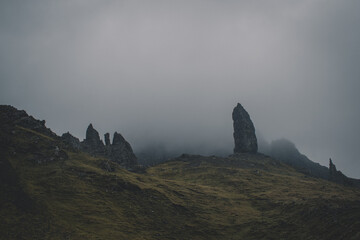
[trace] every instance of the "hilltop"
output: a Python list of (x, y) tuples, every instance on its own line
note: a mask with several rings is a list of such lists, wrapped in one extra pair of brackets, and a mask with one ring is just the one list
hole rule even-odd
[(0, 165), (0, 239), (355, 239), (360, 239), (360, 193), (359, 189), (308, 176), (284, 163), (261, 154), (242, 152), (226, 157), (188, 155), (184, 154), (167, 162), (146, 169), (136, 168), (129, 172), (119, 163), (111, 160), (104, 155), (94, 155), (73, 147), (46, 127), (44, 121), (39, 121), (29, 116), (25, 112), (12, 109), (11, 114), (5, 111), (3, 106), (0, 112)]

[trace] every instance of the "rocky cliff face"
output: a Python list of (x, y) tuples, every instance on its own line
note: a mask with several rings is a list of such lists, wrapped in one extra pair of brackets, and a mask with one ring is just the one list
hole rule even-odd
[(96, 131), (91, 123), (86, 130), (86, 137), (82, 143), (78, 138), (71, 135), (69, 132), (65, 133), (60, 137), (58, 136), (45, 126), (45, 121), (40, 121), (29, 115), (24, 110), (19, 110), (11, 106), (5, 105), (0, 105), (0, 131), (3, 133), (0, 137), (0, 145), (10, 145), (10, 136), (16, 133), (18, 127), (20, 127), (32, 130), (52, 138), (59, 141), (60, 145), (56, 145), (52, 146), (51, 153), (49, 156), (41, 156), (35, 151), (37, 148), (36, 144), (38, 140), (34, 140), (35, 155), (37, 154), (37, 160), (43, 162), (47, 159), (66, 159), (66, 152), (61, 149), (61, 146), (65, 145), (73, 150), (82, 151), (86, 152), (94, 156), (103, 157), (107, 158), (112, 161), (116, 162), (125, 168), (130, 169), (134, 167), (137, 163), (136, 157), (130, 145), (120, 134), (115, 132), (112, 145), (110, 142), (110, 133), (105, 134), (105, 146), (100, 137), (98, 131)]
[(109, 158), (113, 161), (118, 163), (126, 168), (130, 168), (134, 166), (135, 163), (136, 165), (136, 157), (134, 153), (133, 152), (131, 145), (124, 139), (122, 135), (116, 132), (115, 132), (113, 137), (113, 141), (111, 146), (110, 144), (110, 154)]
[(248, 113), (242, 106), (239, 102), (234, 109), (232, 114), (234, 130), (234, 135), (233, 133), (235, 144), (234, 153), (256, 153), (258, 149), (257, 140), (255, 133), (255, 129), (253, 124)]
[(5, 130), (13, 129), (14, 126), (18, 126), (33, 130), (48, 136), (53, 137), (57, 137), (55, 133), (53, 133), (50, 129), (45, 126), (45, 120), (40, 121), (31, 116), (30, 116), (23, 110), (19, 110), (11, 106), (7, 105), (0, 105), (0, 127), (4, 129)]
[[(27, 160), (34, 164), (46, 164), (50, 162), (61, 160), (62, 161), (68, 159), (68, 156), (62, 145), (58, 136), (45, 126), (45, 121), (40, 121), (29, 115), (24, 110), (19, 110), (11, 106), (4, 105), (0, 105), (0, 148), (4, 148), (0, 152), (7, 148), (7, 152), (11, 148), (10, 154), (13, 156), (17, 156), (23, 154), (27, 154), (30, 156)], [(25, 145), (20, 144), (15, 144), (16, 139), (22, 139), (24, 138), (30, 140), (31, 144)], [(50, 139), (50, 141), (44, 146), (41, 139)], [(0, 158), (0, 169), (3, 164)], [(5, 166), (8, 163), (4, 162)]]
[[(86, 130), (86, 137), (80, 145), (82, 150), (94, 156), (106, 157), (112, 161), (116, 162), (125, 168), (130, 169), (134, 167), (137, 163), (136, 157), (129, 143), (124, 139), (122, 135), (116, 132), (114, 133), (113, 142), (110, 142), (110, 134), (106, 133), (104, 136), (105, 141), (105, 145), (100, 139), (98, 131), (94, 129), (93, 125), (91, 123)], [(75, 140), (67, 136), (69, 140), (69, 144), (74, 145), (74, 142), (78, 142)]]
[(61, 137), (62, 141), (66, 143), (71, 147), (76, 150), (80, 150), (81, 149), (81, 145), (79, 139), (75, 137), (68, 132), (66, 133), (64, 133)]
[(103, 143), (100, 138), (99, 133), (93, 128), (92, 124), (90, 124), (87, 129), (86, 132), (86, 137), (82, 143), (81, 142), (81, 147), (83, 151), (90, 153), (92, 155), (97, 156), (101, 156), (105, 155), (105, 147)]

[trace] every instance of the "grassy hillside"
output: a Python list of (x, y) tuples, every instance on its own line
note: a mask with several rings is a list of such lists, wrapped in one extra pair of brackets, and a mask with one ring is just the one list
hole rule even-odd
[(0, 239), (355, 239), (360, 239), (360, 193), (358, 189), (346, 187), (323, 180), (307, 177), (284, 164), (262, 155), (238, 155), (227, 158), (208, 157), (184, 155), (176, 159), (147, 169), (145, 173), (134, 173), (122, 169), (116, 164), (105, 159), (95, 158), (81, 152), (72, 150), (57, 139), (26, 128), (17, 126), (12, 132), (2, 132), (0, 180)]

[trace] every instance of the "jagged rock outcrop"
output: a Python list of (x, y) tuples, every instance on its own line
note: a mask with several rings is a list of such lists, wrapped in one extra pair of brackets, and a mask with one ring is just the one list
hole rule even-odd
[(25, 129), (28, 133), (33, 131), (49, 137), (55, 141), (50, 144), (50, 149), (41, 149), (37, 144), (40, 138), (36, 134), (32, 136), (34, 145), (32, 149), (22, 150), (24, 151), (32, 153), (34, 162), (41, 164), (57, 160), (64, 160), (68, 159), (68, 154), (61, 148), (66, 145), (75, 150), (81, 150), (95, 156), (103, 157), (115, 162), (128, 169), (133, 168), (137, 163), (136, 157), (130, 145), (118, 132), (114, 134), (113, 144), (110, 143), (110, 133), (105, 134), (105, 146), (100, 137), (98, 131), (96, 131), (91, 123), (86, 130), (86, 137), (83, 142), (80, 142), (78, 138), (72, 136), (69, 132), (65, 133), (60, 137), (58, 136), (45, 126), (45, 121), (38, 120), (29, 115), (24, 111), (8, 105), (0, 105), (0, 145), (11, 145), (11, 137), (19, 131)]
[(336, 167), (333, 163), (331, 157), (329, 160), (329, 173), (330, 179), (334, 176), (336, 175), (337, 171)]
[(344, 175), (342, 172), (337, 170), (335, 165), (333, 163), (331, 157), (329, 160), (329, 180), (330, 180), (337, 183), (345, 185), (353, 185), (352, 180)]
[(133, 152), (131, 145), (124, 139), (122, 135), (116, 132), (115, 132), (113, 137), (113, 141), (111, 146), (110, 155), (110, 159), (113, 161), (118, 163), (126, 168), (130, 168), (134, 166), (136, 163), (136, 157), (134, 153)]
[(104, 134), (105, 144), (107, 146), (111, 145), (110, 144), (110, 135), (111, 134), (108, 133)]
[(133, 168), (137, 163), (137, 159), (132, 149), (130, 144), (124, 139), (122, 135), (116, 132), (114, 133), (113, 142), (110, 142), (110, 134), (108, 133), (104, 134), (105, 146), (99, 137), (99, 133), (94, 128), (92, 124), (90, 124), (87, 129), (86, 133), (86, 137), (82, 143), (81, 141), (81, 150), (82, 150), (92, 155), (97, 156), (108, 158), (110, 160), (117, 163), (123, 167), (129, 169)]
[(71, 147), (76, 150), (80, 150), (81, 147), (80, 140), (72, 135), (68, 132), (66, 133), (64, 133), (61, 137), (62, 141), (69, 145)]
[(19, 110), (9, 105), (0, 105), (0, 120), (1, 120), (0, 124), (1, 128), (6, 129), (11, 129), (16, 126), (18, 126), (33, 130), (43, 134), (47, 136), (53, 137), (57, 137), (57, 135), (50, 130), (50, 129), (45, 126), (45, 120), (40, 121), (31, 116), (30, 116), (23, 110)]
[(233, 134), (235, 143), (234, 153), (256, 153), (258, 149), (257, 140), (255, 133), (255, 129), (253, 124), (248, 113), (242, 106), (239, 102), (234, 109), (232, 115), (234, 130)]
[[(0, 105), (0, 146), (4, 146), (3, 151), (9, 151), (10, 155), (25, 154), (28, 156), (27, 161), (37, 164), (46, 164), (55, 161), (62, 161), (68, 159), (68, 154), (62, 149), (62, 145), (59, 143), (60, 138), (48, 128), (45, 125), (45, 120), (40, 121), (29, 115), (23, 110), (19, 110), (14, 107), (6, 105)], [(17, 139), (27, 139), (32, 144), (16, 144)], [(2, 164), (0, 160), (0, 169)]]
[(94, 129), (92, 124), (90, 124), (87, 129), (86, 132), (86, 137), (82, 143), (81, 145), (83, 150), (93, 155), (98, 156), (105, 155), (105, 147), (103, 143), (100, 138), (99, 133)]

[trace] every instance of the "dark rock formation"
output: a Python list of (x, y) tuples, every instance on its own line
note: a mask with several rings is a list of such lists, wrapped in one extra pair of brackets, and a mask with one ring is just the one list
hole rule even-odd
[(79, 139), (75, 137), (68, 132), (66, 133), (64, 133), (61, 137), (62, 141), (69, 145), (72, 148), (76, 150), (80, 150), (81, 147)]
[(137, 163), (136, 157), (129, 143), (124, 139), (122, 135), (116, 132), (114, 134), (113, 141), (111, 145), (109, 132), (104, 135), (105, 141), (105, 146), (100, 139), (99, 134), (93, 127), (91, 123), (86, 132), (86, 136), (85, 140), (81, 144), (81, 149), (86, 152), (92, 155), (97, 156), (108, 158), (110, 160), (117, 163), (123, 167), (128, 169), (132, 169)]
[(125, 139), (124, 139), (122, 135), (116, 132), (115, 132), (113, 136), (113, 145), (122, 145), (126, 143), (127, 143)]
[(108, 133), (104, 134), (105, 144), (107, 146), (111, 145), (110, 144), (110, 135), (111, 134)]
[(90, 124), (87, 129), (86, 133), (86, 137), (85, 142), (86, 140), (87, 144), (94, 146), (98, 146), (103, 145), (102, 141), (100, 139), (99, 133), (93, 128), (92, 124)]
[(258, 149), (257, 140), (255, 133), (255, 129), (253, 124), (248, 113), (242, 106), (239, 102), (234, 109), (232, 114), (234, 130), (234, 135), (233, 133), (235, 144), (234, 153), (256, 153)]
[(49, 145), (48, 149), (41, 148), (43, 149), (31, 149), (27, 152), (32, 154), (33, 158), (27, 159), (30, 161), (36, 164), (41, 165), (46, 164), (57, 161), (61, 161), (66, 160), (69, 158), (67, 153), (63, 150), (61, 149), (57, 146), (50, 146)]
[[(68, 159), (68, 155), (62, 148), (67, 145), (67, 150), (81, 150), (92, 155), (106, 158), (128, 169), (134, 169), (137, 162), (136, 158), (130, 145), (120, 134), (116, 133), (114, 134), (113, 145), (110, 141), (110, 133), (105, 134), (105, 146), (100, 138), (99, 134), (93, 127), (91, 123), (86, 130), (86, 137), (83, 142), (80, 142), (78, 138), (72, 136), (69, 132), (65, 133), (60, 137), (58, 136), (45, 126), (45, 120), (41, 121), (29, 116), (26, 112), (7, 105), (0, 105), (0, 146), (11, 146), (12, 142), (12, 137), (17, 134), (17, 132), (22, 131), (29, 135), (32, 139), (32, 143), (31, 146), (23, 146), (19, 148), (11, 154), (16, 154), (16, 152), (31, 153), (33, 157), (31, 160), (35, 163), (40, 164), (46, 164), (53, 161), (64, 160)], [(33, 134), (36, 132), (51, 138), (44, 138), (52, 140), (46, 144), (50, 147), (48, 149), (44, 149), (41, 144), (38, 144), (42, 138), (37, 134)]]
[(0, 124), (3, 129), (11, 129), (16, 126), (24, 127), (25, 128), (30, 129), (48, 136), (56, 138), (58, 136), (50, 130), (50, 129), (45, 126), (45, 120), (40, 121), (31, 116), (30, 116), (23, 110), (19, 110), (14, 107), (7, 105), (0, 105)]
[(353, 181), (349, 178), (345, 176), (342, 172), (337, 170), (335, 165), (333, 163), (330, 157), (329, 162), (329, 180), (330, 180), (337, 183), (345, 185), (353, 185)]
[[(8, 151), (8, 154), (15, 155), (19, 154), (24, 154), (28, 157), (27, 161), (37, 164), (46, 164), (55, 161), (60, 161), (68, 159), (68, 155), (62, 148), (62, 144), (60, 144), (60, 138), (48, 128), (45, 125), (45, 120), (40, 121), (28, 115), (25, 111), (17, 109), (11, 106), (0, 105), (0, 146), (3, 146), (4, 151)], [(25, 139), (29, 141), (22, 141)], [(20, 139), (21, 144), (18, 143)], [(1, 162), (0, 167), (1, 169)]]
[(331, 158), (329, 160), (329, 174), (330, 178), (335, 176), (337, 172), (336, 166), (334, 165)]
[(90, 124), (87, 129), (86, 133), (86, 137), (82, 143), (82, 149), (87, 152), (93, 155), (97, 156), (101, 156), (105, 154), (105, 148), (103, 143), (100, 139), (99, 133), (93, 128), (92, 124)]
[(130, 168), (134, 166), (136, 163), (136, 158), (135, 154), (134, 154), (130, 144), (124, 139), (122, 135), (116, 132), (115, 132), (113, 137), (113, 141), (111, 146), (110, 157), (111, 160), (118, 163), (126, 168)]

